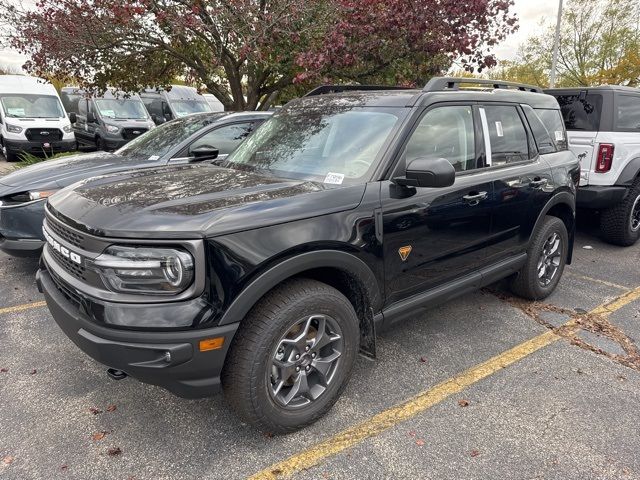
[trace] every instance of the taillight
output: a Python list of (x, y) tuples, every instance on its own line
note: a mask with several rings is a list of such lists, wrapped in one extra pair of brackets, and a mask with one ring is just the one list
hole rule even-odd
[(614, 152), (614, 144), (599, 144), (599, 146), (596, 164), (595, 171), (602, 173), (607, 172), (611, 169)]

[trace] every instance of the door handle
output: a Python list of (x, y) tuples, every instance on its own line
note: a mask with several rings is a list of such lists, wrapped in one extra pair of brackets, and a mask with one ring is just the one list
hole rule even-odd
[(487, 192), (482, 191), (484, 192), (475, 193), (471, 193), (462, 197), (469, 205), (473, 206), (478, 205), (480, 201), (485, 200), (487, 197)]
[(530, 182), (530, 186), (537, 189), (541, 188), (547, 185), (548, 183), (548, 179), (544, 178), (539, 179), (535, 180), (534, 180)]

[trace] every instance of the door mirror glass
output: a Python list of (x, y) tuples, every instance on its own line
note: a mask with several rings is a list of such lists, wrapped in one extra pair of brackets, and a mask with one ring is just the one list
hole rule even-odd
[(200, 146), (191, 147), (189, 150), (189, 154), (191, 158), (191, 161), (195, 161), (212, 160), (218, 157), (219, 152), (218, 148), (208, 145), (198, 145)]
[(69, 116), (70, 123), (75, 124), (77, 120), (77, 117), (75, 112), (71, 112), (67, 115)]
[(399, 185), (405, 186), (429, 188), (441, 188), (450, 186), (454, 184), (456, 172), (452, 164), (446, 158), (438, 158), (420, 157), (409, 162), (406, 171), (406, 176), (394, 179), (394, 182)]

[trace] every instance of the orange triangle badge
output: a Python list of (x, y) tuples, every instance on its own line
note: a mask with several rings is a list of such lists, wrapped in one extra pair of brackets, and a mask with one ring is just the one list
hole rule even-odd
[(407, 260), (408, 257), (412, 250), (412, 246), (406, 246), (399, 248), (398, 252), (403, 262)]

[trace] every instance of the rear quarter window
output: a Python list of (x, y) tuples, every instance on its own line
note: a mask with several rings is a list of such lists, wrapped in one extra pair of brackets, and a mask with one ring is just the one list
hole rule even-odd
[(560, 110), (548, 109), (534, 109), (537, 115), (548, 132), (558, 151), (566, 150), (568, 149), (568, 145), (564, 122), (562, 114)]
[(599, 131), (600, 126), (600, 122), (602, 111), (602, 106), (603, 100), (601, 94), (592, 94), (582, 95), (576, 93), (574, 94), (568, 94), (554, 95), (559, 103), (563, 117), (567, 130)]
[(640, 132), (640, 96), (626, 95), (620, 95), (617, 100), (616, 129), (627, 131), (635, 131)]

